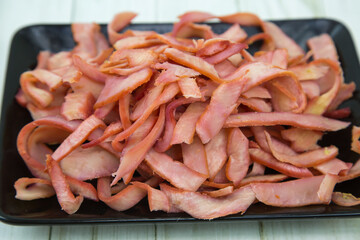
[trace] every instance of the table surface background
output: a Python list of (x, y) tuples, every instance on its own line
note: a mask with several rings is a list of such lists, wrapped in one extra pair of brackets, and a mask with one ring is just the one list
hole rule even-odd
[[(0, 96), (2, 96), (10, 43), (14, 33), (22, 27), (33, 24), (46, 23), (94, 22), (103, 23), (109, 22), (115, 13), (123, 11), (134, 11), (140, 15), (133, 21), (138, 23), (165, 22), (175, 22), (177, 16), (187, 11), (194, 10), (207, 11), (217, 15), (229, 14), (240, 11), (249, 11), (257, 14), (263, 19), (331, 18), (339, 21), (346, 25), (352, 34), (359, 57), (360, 37), (360, 28), (358, 12), (360, 8), (360, 1), (354, 0), (234, 0), (129, 0), (58, 0), (54, 1), (40, 0), (14, 0), (10, 1), (0, 0)], [(95, 226), (87, 225), (65, 226), (12, 226), (0, 222), (0, 239), (34, 239), (38, 240), (47, 239), (55, 240), (60, 239), (199, 239), (203, 238), (212, 239), (360, 239), (360, 218), (347, 218), (345, 219), (318, 219), (240, 222), (218, 223), (214, 222), (194, 223), (149, 224), (145, 225), (101, 225)]]

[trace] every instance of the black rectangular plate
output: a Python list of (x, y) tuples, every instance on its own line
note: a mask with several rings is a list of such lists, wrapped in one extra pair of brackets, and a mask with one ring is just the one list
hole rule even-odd
[[(36, 57), (40, 50), (49, 50), (54, 53), (64, 50), (71, 50), (74, 46), (70, 25), (34, 25), (19, 30), (15, 35), (11, 45), (2, 106), (0, 132), (0, 220), (13, 224), (28, 224), (32, 225), (41, 224), (108, 223), (144, 223), (186, 221), (201, 221), (191, 217), (185, 213), (169, 214), (162, 212), (150, 212), (145, 199), (129, 211), (118, 212), (111, 209), (104, 204), (85, 200), (78, 212), (72, 215), (68, 215), (61, 210), (56, 198), (30, 201), (21, 201), (14, 198), (15, 192), (13, 185), (16, 180), (21, 177), (32, 177), (23, 161), (17, 152), (16, 143), (17, 134), (23, 126), (30, 122), (31, 118), (27, 110), (21, 107), (15, 102), (14, 97), (19, 87), (19, 77), (21, 73), (32, 68), (36, 65)], [(305, 49), (307, 39), (322, 33), (330, 34), (336, 45), (344, 72), (346, 82), (354, 81), (358, 86), (353, 98), (343, 103), (341, 107), (350, 107), (352, 111), (351, 117), (345, 120), (357, 125), (360, 123), (360, 108), (359, 81), (360, 71), (359, 62), (352, 39), (347, 29), (341, 23), (327, 19), (307, 19), (305, 20), (295, 20), (273, 21), (278, 25), (291, 37)], [(254, 220), (294, 218), (333, 217), (360, 216), (360, 206), (350, 207), (342, 207), (331, 204), (329, 206), (321, 205), (293, 208), (282, 208), (272, 207), (257, 203), (249, 208), (245, 215), (237, 214), (221, 218), (214, 221), (237, 220)], [(321, 144), (326, 145), (335, 144), (340, 150), (339, 158), (351, 162), (355, 162), (358, 156), (350, 151), (351, 127), (338, 132), (326, 134)], [(173, 24), (133, 24), (128, 27), (137, 30), (152, 30), (162, 33), (171, 31)], [(349, 192), (360, 197), (360, 180), (354, 180), (336, 185), (336, 191)], [(226, 30), (230, 25), (222, 23), (212, 23), (214, 32), (220, 33)], [(244, 28), (251, 35), (260, 31), (254, 27)], [(106, 35), (106, 27), (102, 24), (102, 30)]]

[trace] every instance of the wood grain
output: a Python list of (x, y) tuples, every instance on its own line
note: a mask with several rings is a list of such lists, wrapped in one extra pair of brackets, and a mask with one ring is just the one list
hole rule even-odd
[(233, 13), (237, 11), (236, 1), (232, 0), (225, 1), (221, 1), (221, 7), (219, 7), (219, 0), (206, 0), (206, 3), (203, 1), (184, 0), (180, 1), (156, 0), (158, 1), (157, 17), (157, 21), (162, 22), (174, 22), (178, 21), (177, 15), (178, 16), (188, 11), (203, 11), (212, 13), (218, 15), (222, 15), (229, 14)]
[(98, 226), (94, 227), (94, 231), (93, 238), (96, 239), (106, 239), (110, 240), (123, 239), (127, 239), (131, 240), (140, 239), (146, 240), (155, 239), (156, 235), (156, 231), (155, 224), (148, 224), (144, 225), (140, 224), (142, 225), (129, 225), (107, 226)]
[(3, 223), (0, 222), (0, 239), (9, 240), (21, 239), (23, 240), (27, 239), (32, 240), (42, 240), (49, 239), (50, 233), (50, 227), (48, 226), (29, 227), (25, 226), (15, 226), (7, 225)]
[(245, 239), (243, 240), (261, 239), (260, 234), (258, 222), (225, 222), (221, 223), (217, 222), (190, 223), (181, 223), (161, 224), (157, 224), (157, 239), (161, 240), (170, 239), (236, 239)]
[[(0, 40), (0, 78), (3, 83), (5, 76), (5, 72), (9, 50), (11, 40), (16, 31), (25, 26), (41, 23), (70, 23), (71, 0), (54, 1), (52, 4), (47, 4), (46, 1), (40, 0), (29, 1), (23, 0), (18, 1), (0, 1)], [(3, 96), (3, 84), (0, 85), (0, 95)], [(2, 101), (2, 96), (0, 99), (0, 106)], [(46, 5), (46, 12), (44, 9), (45, 3)]]
[(153, 22), (156, 18), (156, 12), (155, 10), (156, 0), (146, 0), (148, 1), (140, 0), (123, 1), (111, 0), (102, 1), (96, 0), (73, 0), (73, 4), (71, 20), (73, 22), (89, 22), (108, 23), (116, 13), (124, 11), (131, 11), (137, 13), (138, 15), (133, 22)]
[(306, 219), (302, 220), (290, 220), (272, 221), (262, 222), (262, 239), (267, 240), (283, 240), (287, 239), (290, 240), (313, 239), (319, 240), (338, 239), (359, 239), (360, 225), (360, 219)]
[(93, 235), (94, 227), (92, 226), (77, 225), (73, 226), (55, 226), (51, 227), (51, 240), (64, 240), (83, 239), (92, 239)]

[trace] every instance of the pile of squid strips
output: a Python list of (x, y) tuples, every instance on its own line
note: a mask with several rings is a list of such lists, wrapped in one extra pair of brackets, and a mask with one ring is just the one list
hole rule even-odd
[[(355, 83), (345, 83), (336, 48), (330, 36), (325, 34), (310, 38), (307, 43), (310, 50), (306, 52), (274, 23), (263, 21), (256, 15), (249, 13), (237, 13), (221, 17), (203, 12), (188, 12), (180, 16), (171, 33), (164, 34), (148, 31), (123, 30), (137, 14), (130, 12), (123, 12), (116, 15), (107, 27), (109, 42), (103, 35), (98, 24), (74, 23), (71, 27), (76, 46), (72, 50), (54, 53), (40, 51), (36, 69), (22, 73), (16, 101), (28, 110), (34, 120), (20, 130), (17, 140), (18, 151), (34, 178), (19, 178), (14, 185), (17, 199), (31, 200), (56, 196), (63, 211), (73, 215), (80, 207), (84, 198), (103, 202), (116, 211), (126, 211), (147, 197), (150, 211), (185, 212), (195, 218), (211, 219), (238, 213), (244, 214), (251, 204), (258, 202), (273, 206), (288, 207), (334, 203), (343, 206), (360, 205), (360, 200), (348, 193), (333, 192), (336, 183), (354, 179), (360, 175), (360, 163), (345, 162), (337, 158), (339, 150), (334, 146), (321, 147), (317, 143), (326, 132), (337, 131), (348, 127), (350, 123), (339, 120), (352, 114), (349, 108), (338, 109), (340, 104), (351, 97), (355, 88)], [(223, 33), (217, 35), (204, 22), (214, 18), (232, 25)], [(360, 129), (353, 125), (351, 149), (360, 154)], [(248, 36), (241, 26), (258, 26), (262, 33)], [(261, 49), (252, 55), (246, 49), (256, 41), (262, 41)], [(273, 174), (265, 174), (266, 168), (272, 169)], [(59, 144), (55, 151), (48, 146)], [(96, 178), (96, 184), (88, 183)]]

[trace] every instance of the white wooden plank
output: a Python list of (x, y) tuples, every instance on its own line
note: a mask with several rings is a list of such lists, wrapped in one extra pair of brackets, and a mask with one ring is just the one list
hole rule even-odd
[(108, 23), (113, 17), (116, 13), (124, 11), (132, 11), (139, 14), (133, 21), (134, 22), (142, 23), (147, 22), (153, 22), (155, 19), (155, 0), (147, 0), (149, 1), (137, 0), (126, 1), (108, 0), (99, 1), (97, 0), (78, 0), (74, 2), (72, 13), (72, 21), (77, 22), (89, 22)]
[(51, 240), (55, 240), (90, 239), (106, 239), (110, 240), (114, 239), (130, 239), (128, 240), (137, 239), (150, 239), (148, 240), (155, 239), (155, 224), (142, 224), (138, 225), (109, 225), (87, 226), (80, 225), (74, 226), (53, 226), (51, 230)]
[(201, 11), (208, 12), (212, 13), (216, 15), (222, 15), (229, 14), (233, 13), (237, 11), (236, 1), (232, 0), (219, 2), (218, 0), (197, 1), (191, 0), (184, 0), (180, 1), (170, 0), (171, 1), (165, 0), (158, 0), (158, 3), (157, 12), (158, 10), (157, 19), (158, 22), (174, 22), (178, 21), (177, 17), (182, 14), (188, 11)]
[(247, 240), (260, 239), (259, 228), (258, 223), (254, 221), (255, 222), (228, 222), (220, 223), (216, 222), (196, 223), (181, 223), (161, 224), (157, 224), (157, 239), (161, 240), (170, 239), (206, 239), (210, 240), (215, 239), (243, 239)]
[(144, 225), (140, 224), (142, 225), (123, 225), (101, 226), (103, 225), (95, 226), (94, 229), (93, 238), (96, 239), (101, 239), (114, 240), (119, 239), (136, 240), (134, 239), (150, 240), (155, 239), (155, 224), (148, 224)]
[(344, 0), (340, 1), (336, 0), (328, 0), (324, 6), (325, 12), (324, 16), (338, 21), (342, 23), (347, 27), (351, 34), (355, 43), (358, 57), (360, 58), (360, 30), (359, 17), (360, 1), (348, 0)]
[(297, 220), (267, 221), (262, 223), (262, 239), (267, 240), (291, 240), (314, 239), (318, 240), (339, 239), (358, 239), (360, 232), (359, 226), (360, 222), (360, 219), (356, 218), (351, 219), (328, 219), (306, 220)]
[(52, 226), (51, 233), (51, 240), (72, 240), (76, 239), (77, 240), (88, 239), (92, 239), (93, 233), (94, 228), (92, 226), (80, 225), (75, 225), (73, 226)]
[(273, 1), (261, 0), (254, 1), (238, 0), (239, 10), (242, 11), (251, 12), (259, 15), (260, 18), (265, 19), (283, 19), (306, 18), (310, 18), (322, 16), (324, 13), (323, 0), (294, 0), (290, 1), (282, 0)]
[(0, 222), (0, 239), (13, 240), (22, 240), (26, 239), (31, 240), (42, 240), (49, 239), (50, 227), (48, 226), (14, 226), (5, 224)]
[[(35, 0), (33, 1), (21, 0), (15, 1), (0, 1), (0, 27), (1, 31), (0, 44), (0, 93), (2, 97), (3, 85), (6, 69), (11, 39), (17, 30), (18, 30), (22, 27), (39, 23), (66, 23), (70, 21), (70, 16), (71, 0), (54, 1), (49, 5), (47, 0)], [(43, 9), (45, 5), (47, 9)], [(1, 96), (0, 100), (0, 104), (2, 100)]]
[(145, 239), (143, 240), (150, 239), (148, 240), (155, 239), (155, 224), (148, 224), (132, 225), (128, 224), (124, 225), (116, 225), (111, 225), (85, 226), (81, 225), (71, 226), (53, 226), (51, 230), (51, 240), (55, 240), (90, 239), (106, 239), (110, 240), (114, 239), (130, 239), (128, 240), (137, 239)]

